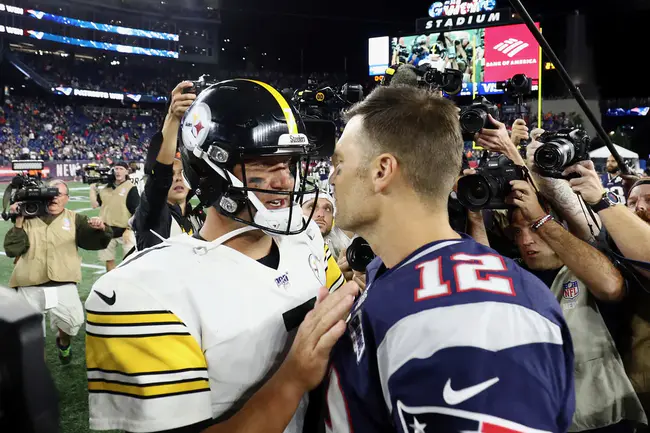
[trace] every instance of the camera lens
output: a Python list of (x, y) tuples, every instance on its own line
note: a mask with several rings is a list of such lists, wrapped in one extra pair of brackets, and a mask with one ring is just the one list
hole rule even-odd
[(575, 155), (575, 147), (570, 141), (563, 139), (557, 139), (557, 140), (546, 143), (537, 149), (534, 155), (535, 164), (544, 170), (561, 170), (571, 161), (572, 161)]
[(479, 174), (462, 177), (458, 182), (457, 196), (462, 205), (469, 209), (474, 211), (482, 209), (488, 204), (492, 196), (492, 190), (489, 178)]
[(483, 129), (486, 123), (487, 116), (487, 112), (483, 110), (474, 108), (466, 111), (465, 113), (461, 114), (460, 121), (463, 131), (467, 133), (474, 134), (479, 133), (481, 129)]
[(39, 203), (35, 202), (26, 202), (23, 206), (23, 212), (25, 216), (34, 216), (38, 214), (39, 208)]
[(375, 258), (375, 254), (365, 239), (359, 237), (354, 239), (348, 248), (346, 254), (346, 258), (351, 269), (358, 272), (365, 272), (368, 265)]

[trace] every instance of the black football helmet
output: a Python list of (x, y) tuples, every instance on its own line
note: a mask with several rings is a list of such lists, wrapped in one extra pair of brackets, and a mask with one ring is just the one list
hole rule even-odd
[[(305, 194), (318, 193), (318, 188), (307, 180), (310, 158), (314, 157), (317, 148), (309, 142), (299, 114), (276, 89), (265, 83), (253, 80), (238, 79), (219, 82), (202, 91), (183, 117), (179, 132), (180, 152), (186, 179), (203, 206), (213, 206), (222, 214), (232, 219), (260, 229), (270, 234), (289, 235), (300, 233), (306, 229), (311, 218), (303, 219), (300, 203)], [(287, 156), (291, 159), (291, 169), (295, 181), (293, 190), (280, 191), (248, 187), (246, 180), (245, 162), (252, 158)], [(269, 209), (255, 196), (255, 192), (288, 196), (288, 208), (275, 210)], [(241, 181), (233, 175), (233, 169), (237, 164), (241, 166), (243, 177)]]

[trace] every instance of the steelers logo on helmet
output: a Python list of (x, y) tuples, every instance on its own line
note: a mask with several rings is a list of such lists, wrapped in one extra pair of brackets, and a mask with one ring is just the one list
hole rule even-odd
[(202, 146), (207, 138), (210, 129), (212, 116), (210, 106), (203, 102), (197, 102), (190, 108), (184, 117), (181, 132), (183, 144), (188, 150), (192, 151), (197, 148)]
[[(304, 124), (299, 114), (276, 89), (265, 83), (253, 80), (235, 79), (217, 83), (204, 90), (188, 111), (183, 121), (181, 133), (184, 145), (180, 149), (185, 173), (202, 205), (214, 207), (220, 213), (234, 220), (276, 235), (288, 235), (301, 233), (308, 227), (309, 220), (302, 217), (299, 201), (305, 194), (317, 192), (317, 188), (307, 180), (310, 168), (309, 160), (317, 153), (306, 134)], [(265, 178), (253, 185), (248, 184), (247, 168), (251, 164), (262, 166), (284, 164), (286, 172), (281, 183)], [(278, 176), (276, 172), (269, 171), (268, 176)]]

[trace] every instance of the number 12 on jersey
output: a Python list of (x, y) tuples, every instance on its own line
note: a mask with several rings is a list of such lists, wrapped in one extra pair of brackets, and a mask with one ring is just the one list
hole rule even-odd
[[(516, 296), (511, 278), (507, 276), (494, 274), (494, 272), (507, 272), (508, 270), (502, 257), (497, 255), (475, 255), (460, 253), (452, 255), (449, 259), (453, 265), (454, 284), (456, 292), (481, 291), (505, 295)], [(414, 298), (416, 302), (439, 297), (452, 295), (452, 282), (443, 280), (443, 257), (438, 258), (421, 263), (416, 266), (420, 273), (420, 287), (414, 290)]]

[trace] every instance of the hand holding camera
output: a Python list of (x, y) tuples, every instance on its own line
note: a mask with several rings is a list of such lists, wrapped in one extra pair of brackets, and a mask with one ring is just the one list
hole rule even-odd
[(196, 98), (198, 93), (192, 91), (195, 87), (193, 82), (189, 81), (183, 81), (176, 86), (172, 92), (172, 97), (168, 115), (170, 117), (174, 120), (180, 122), (184, 114)]
[(569, 182), (572, 189), (575, 193), (579, 193), (587, 205), (594, 205), (600, 202), (603, 196), (604, 191), (598, 174), (595, 170), (594, 163), (590, 160), (586, 161), (581, 161), (565, 169), (562, 174), (567, 177), (572, 174), (576, 174), (580, 177), (572, 177)]
[(516, 119), (512, 126), (511, 137), (510, 136), (512, 143), (517, 146), (523, 143), (521, 142), (527, 143), (530, 138), (529, 132), (529, 128), (527, 127), (526, 122), (522, 119)]
[(524, 162), (517, 150), (515, 145), (511, 139), (504, 124), (495, 119), (491, 114), (488, 114), (487, 120), (493, 125), (494, 129), (482, 128), (477, 135), (476, 133), (475, 139), (478, 145), (490, 151), (500, 153), (506, 156), (516, 164), (520, 165), (524, 165)]

